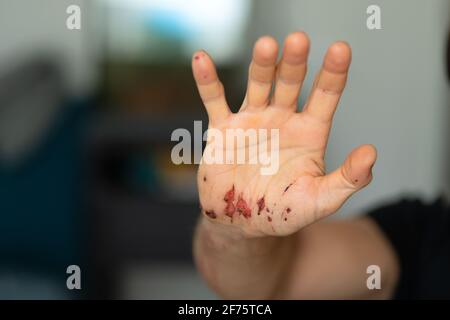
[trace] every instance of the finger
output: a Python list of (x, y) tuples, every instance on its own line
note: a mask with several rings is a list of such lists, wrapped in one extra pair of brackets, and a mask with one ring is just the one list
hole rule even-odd
[(285, 41), (282, 58), (277, 68), (274, 94), (272, 100), (274, 106), (288, 108), (296, 111), (298, 97), (306, 74), (307, 66), (307, 60), (309, 49), (309, 40), (306, 34), (302, 32), (295, 32), (288, 36)]
[(349, 197), (354, 193), (360, 190), (370, 183), (372, 179), (372, 168), (375, 163), (377, 156), (376, 148), (372, 145), (361, 145), (352, 151), (348, 156), (341, 167), (337, 169), (333, 172), (323, 177), (319, 189), (320, 189), (318, 202), (322, 207), (320, 211), (325, 215), (333, 213), (340, 208)]
[(228, 117), (231, 113), (226, 100), (223, 86), (217, 75), (216, 69), (212, 60), (206, 52), (202, 51), (198, 51), (193, 55), (192, 64), (193, 75), (196, 82), (199, 93), (207, 111), (211, 124), (222, 120)]
[(257, 40), (254, 47), (252, 61), (249, 68), (249, 75), (245, 105), (243, 105), (243, 109), (260, 109), (265, 107), (268, 105), (274, 78), (278, 53), (278, 45), (275, 39), (268, 36), (264, 36)]
[(336, 42), (328, 49), (323, 62), (322, 68), (317, 77), (309, 99), (303, 111), (308, 113), (320, 121), (330, 123), (335, 111), (340, 98), (344, 89), (346, 83), (347, 75), (351, 60), (351, 50), (348, 44), (344, 42)]

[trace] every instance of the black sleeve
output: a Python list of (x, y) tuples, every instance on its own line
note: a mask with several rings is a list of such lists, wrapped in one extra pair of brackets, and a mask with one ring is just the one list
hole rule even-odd
[(400, 277), (394, 298), (397, 299), (414, 299), (423, 297), (430, 290), (435, 290), (434, 285), (427, 280), (439, 278), (439, 275), (427, 275), (430, 271), (429, 263), (436, 254), (434, 251), (436, 246), (443, 242), (449, 242), (449, 219), (448, 210), (443, 199), (440, 198), (430, 203), (425, 203), (418, 199), (404, 199), (400, 201), (382, 206), (369, 211), (369, 215), (379, 226), (388, 238), (397, 254), (400, 264)]

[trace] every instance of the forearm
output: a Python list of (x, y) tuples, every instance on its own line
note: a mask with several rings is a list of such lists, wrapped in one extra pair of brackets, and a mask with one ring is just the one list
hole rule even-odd
[(211, 222), (206, 217), (201, 217), (197, 226), (194, 241), (194, 257), (198, 268), (210, 287), (223, 298), (244, 299), (264, 299), (277, 298), (280, 288), (284, 285), (292, 259), (295, 245), (294, 237), (266, 237), (250, 238), (241, 232), (238, 228)]
[[(399, 268), (396, 255), (388, 241), (373, 221), (366, 217), (346, 220), (317, 222), (299, 231), (296, 235), (296, 250), (293, 254), (292, 268), (286, 276), (289, 280), (279, 293), (282, 298), (307, 299), (388, 299), (393, 295), (398, 279)], [(367, 280), (369, 276), (366, 269), (371, 265), (377, 265), (380, 269), (381, 289), (370, 290), (367, 286)]]
[[(229, 226), (212, 223), (202, 217), (198, 225), (194, 242), (194, 256), (199, 269), (211, 287), (223, 298), (244, 299), (280, 299), (384, 299), (392, 297), (398, 278), (398, 264), (395, 254), (386, 239), (371, 220), (366, 218), (346, 221), (314, 224), (288, 237), (246, 238), (243, 234)], [(367, 275), (366, 268), (374, 263), (382, 269), (382, 290), (369, 290), (366, 286)]]

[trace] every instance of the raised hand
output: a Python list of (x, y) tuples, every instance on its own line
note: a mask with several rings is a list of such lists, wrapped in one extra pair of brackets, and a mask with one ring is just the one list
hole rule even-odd
[[(325, 55), (322, 67), (316, 77), (309, 97), (301, 112), (297, 112), (298, 97), (306, 73), (309, 44), (308, 37), (301, 31), (289, 35), (285, 40), (281, 60), (277, 62), (278, 44), (272, 37), (262, 37), (256, 42), (250, 67), (246, 97), (238, 113), (232, 113), (226, 101), (223, 85), (218, 78), (213, 61), (205, 51), (195, 52), (192, 62), (193, 74), (209, 117), (209, 127), (225, 133), (226, 129), (279, 129), (279, 167), (274, 175), (261, 175), (261, 165), (248, 163), (210, 164), (203, 162), (198, 171), (199, 194), (202, 211), (209, 220), (222, 224), (236, 226), (249, 236), (288, 235), (317, 220), (336, 212), (351, 195), (368, 184), (372, 178), (371, 169), (376, 159), (376, 149), (371, 145), (362, 145), (352, 151), (341, 167), (326, 175), (324, 157), (333, 116), (344, 88), (351, 59), (351, 49), (345, 42), (337, 42), (331, 45)], [(223, 153), (232, 151), (224, 147)], [(249, 149), (250, 145), (246, 144), (244, 149)]]

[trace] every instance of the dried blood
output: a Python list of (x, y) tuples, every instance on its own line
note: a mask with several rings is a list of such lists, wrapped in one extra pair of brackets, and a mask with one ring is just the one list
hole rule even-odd
[(292, 185), (292, 183), (288, 185), (285, 189), (283, 193), (287, 192), (288, 190)]
[(228, 202), (225, 209), (225, 214), (230, 217), (232, 217), (235, 212), (236, 209), (235, 208), (234, 204), (232, 202)]
[(214, 211), (206, 211), (205, 214), (209, 217), (213, 219), (217, 219), (215, 218), (217, 217)]
[(225, 194), (224, 199), (225, 202), (229, 202), (234, 200), (235, 195), (235, 191), (234, 184), (231, 189)]
[(246, 201), (240, 197), (237, 202), (236, 205), (236, 210), (246, 218), (252, 217), (251, 216), (251, 210), (248, 206)]
[(258, 215), (260, 215), (260, 213), (265, 207), (265, 201), (263, 196), (262, 198), (257, 201), (258, 209)]
[(232, 218), (236, 210), (235, 206), (233, 203), (235, 196), (235, 191), (234, 184), (231, 189), (225, 193), (224, 200), (226, 202), (225, 215), (226, 215)]

